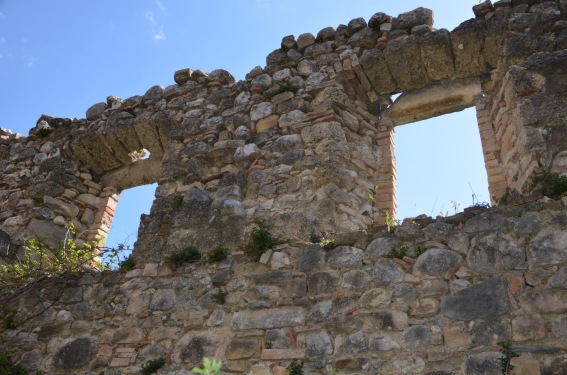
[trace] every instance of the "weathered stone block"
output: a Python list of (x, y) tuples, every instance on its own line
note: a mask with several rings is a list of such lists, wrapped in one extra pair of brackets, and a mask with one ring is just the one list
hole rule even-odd
[(397, 84), (389, 70), (382, 50), (376, 49), (371, 49), (363, 52), (360, 62), (366, 75), (372, 84), (373, 87), (378, 95), (390, 94), (396, 91)]
[(508, 298), (506, 289), (500, 279), (493, 278), (481, 283), (459, 291), (442, 299), (441, 304), (441, 312), (446, 316), (454, 320), (471, 321), (479, 318), (486, 319), (493, 319), (509, 311)]
[(484, 41), (484, 31), (481, 20), (472, 19), (462, 23), (451, 32), (451, 40), (452, 48), (455, 64), (456, 74), (460, 77), (466, 77), (482, 75), (486, 70), (484, 58), (482, 52)]
[(393, 40), (388, 43), (384, 52), (384, 58), (388, 68), (393, 78), (397, 84), (397, 89), (404, 91), (423, 87), (427, 84), (428, 79), (422, 58), (418, 38), (412, 35), (410, 35)]
[(226, 347), (225, 354), (227, 360), (233, 360), (256, 357), (260, 354), (261, 346), (260, 341), (257, 339), (237, 338), (233, 338)]
[(327, 332), (328, 331), (320, 331), (322, 332), (310, 333), (305, 337), (306, 347), (306, 353), (308, 357), (321, 357), (332, 354), (334, 349), (331, 338)]
[(88, 363), (96, 350), (97, 344), (91, 337), (80, 337), (68, 343), (56, 352), (53, 358), (53, 364), (58, 367), (69, 369), (78, 368)]
[(231, 323), (231, 327), (235, 330), (260, 329), (265, 329), (278, 328), (305, 324), (305, 310), (301, 307), (291, 306), (265, 310), (249, 310), (239, 311), (234, 314)]
[(544, 229), (537, 236), (533, 238), (530, 244), (529, 250), (532, 260), (533, 267), (567, 263), (567, 232)]
[(517, 342), (518, 341), (539, 340), (545, 337), (547, 332), (546, 325), (545, 321), (541, 318), (537, 317), (529, 317), (521, 316), (517, 318), (512, 320), (512, 340)]
[(339, 284), (341, 276), (339, 272), (335, 271), (321, 271), (323, 272), (318, 272), (311, 275), (308, 278), (307, 284), (309, 293), (314, 294), (330, 293), (334, 293)]
[(374, 266), (374, 281), (377, 285), (381, 285), (399, 282), (403, 281), (405, 272), (399, 265), (392, 261), (388, 259), (380, 259), (382, 260), (377, 260)]
[(493, 274), (499, 270), (517, 270), (526, 269), (527, 265), (525, 261), (525, 254), (522, 248), (512, 237), (502, 234), (491, 234), (477, 239), (476, 239), (469, 253), (468, 261), (470, 268), (479, 273), (486, 274)]
[(330, 251), (327, 261), (330, 265), (343, 268), (357, 268), (362, 265), (363, 251), (357, 248), (348, 246), (338, 246)]
[(443, 249), (430, 249), (418, 257), (413, 267), (414, 274), (435, 276), (441, 278), (445, 277), (448, 270), (462, 262), (462, 257), (458, 254), (449, 250)]

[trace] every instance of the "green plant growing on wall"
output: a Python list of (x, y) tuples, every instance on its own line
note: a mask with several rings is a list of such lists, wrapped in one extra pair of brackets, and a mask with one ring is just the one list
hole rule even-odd
[(175, 269), (181, 266), (186, 263), (193, 263), (199, 261), (201, 258), (201, 254), (196, 246), (189, 246), (178, 252), (173, 252), (173, 253), (165, 257), (165, 261), (169, 264)]
[(127, 258), (119, 263), (119, 270), (124, 271), (130, 271), (134, 269), (135, 269), (137, 263), (132, 254), (130, 254)]
[(250, 260), (254, 261), (258, 261), (261, 257), (264, 252), (268, 250), (272, 249), (277, 245), (282, 243), (282, 241), (271, 235), (266, 225), (262, 223), (256, 223), (256, 227), (251, 231), (250, 235), (250, 239), (248, 243), (244, 248), (244, 253)]
[(303, 362), (299, 361), (294, 359), (287, 367), (288, 371), (289, 371), (289, 375), (303, 375)]
[(327, 364), (325, 368), (325, 374), (328, 375), (335, 375), (337, 370), (331, 365), (333, 364)]
[(0, 281), (24, 281), (26, 280), (80, 273), (97, 268), (104, 268), (103, 264), (97, 262), (97, 258), (101, 252), (98, 246), (99, 241), (95, 241), (85, 242), (77, 240), (76, 230), (72, 223), (68, 229), (65, 238), (59, 246), (55, 247), (49, 246), (43, 239), (32, 239), (24, 246), (24, 254), (22, 258), (18, 258), (15, 262), (0, 265)]
[(512, 358), (519, 357), (519, 354), (513, 351), (510, 342), (501, 341), (497, 343), (501, 348), (500, 350), (503, 354), (498, 360), (501, 366), (502, 374), (505, 375), (510, 375), (514, 367), (511, 363)]
[(172, 212), (177, 210), (181, 207), (184, 198), (183, 195), (176, 195), (173, 199), (171, 205), (171, 210)]
[(567, 176), (563, 175), (559, 175), (558, 173), (543, 171), (545, 172), (535, 173), (533, 177), (533, 181), (538, 187), (537, 191), (541, 194), (545, 196), (552, 197), (558, 197), (564, 195), (567, 191)]
[(197, 374), (212, 375), (217, 375), (221, 373), (220, 371), (222, 366), (222, 361), (213, 359), (212, 362), (208, 357), (204, 357), (203, 360), (203, 368), (200, 368), (196, 367), (191, 370), (192, 372)]
[(223, 305), (226, 303), (226, 299), (227, 293), (219, 290), (217, 293), (211, 295), (211, 300), (215, 303), (219, 305)]
[(402, 245), (398, 250), (395, 246), (393, 247), (392, 247), (390, 251), (382, 255), (384, 258), (393, 259), (393, 258), (402, 259), (407, 254), (408, 248), (404, 245)]
[(218, 246), (213, 249), (207, 253), (206, 259), (208, 263), (216, 263), (220, 262), (224, 260), (228, 257), (228, 252), (226, 248), (219, 246)]
[(402, 221), (395, 218), (397, 217), (393, 216), (390, 216), (389, 212), (386, 211), (385, 214), (385, 224), (386, 224), (388, 228), (388, 232), (393, 228), (397, 226), (401, 225)]
[(369, 217), (371, 221), (371, 225), (374, 225), (376, 216), (379, 215), (379, 211), (376, 207), (376, 198), (378, 193), (379, 185), (374, 185), (373, 187), (368, 189), (368, 196), (370, 204), (370, 210), (366, 210), (362, 212), (362, 215), (365, 216)]
[(164, 358), (157, 358), (159, 359), (155, 359), (147, 361), (142, 367), (141, 374), (144, 375), (150, 375), (155, 373), (161, 368), (165, 366), (166, 362)]
[(286, 92), (291, 92), (295, 94), (299, 91), (299, 87), (295, 86), (288, 78), (282, 80), (279, 84), (277, 88), (266, 90), (263, 94), (264, 98), (270, 99), (279, 94)]
[(12, 359), (12, 353), (4, 348), (3, 350), (5, 338), (4, 336), (0, 336), (0, 375), (28, 375), (28, 371), (20, 365), (15, 365)]

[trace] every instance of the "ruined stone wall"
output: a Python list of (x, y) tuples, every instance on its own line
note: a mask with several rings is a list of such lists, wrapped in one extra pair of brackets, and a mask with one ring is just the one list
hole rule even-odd
[[(344, 372), (498, 374), (496, 343), (504, 338), (521, 346), (518, 364), (524, 374), (551, 373), (565, 364), (565, 247), (565, 201), (527, 197), (534, 202), (524, 206), (504, 206), (485, 212), (470, 211), (444, 222), (409, 224), (395, 229), (393, 233), (372, 233), (371, 220), (361, 214), (369, 209), (368, 188), (380, 185), (376, 208), (394, 215), (396, 209), (393, 129), (404, 124), (476, 105), (492, 203), (515, 190), (514, 196), (534, 194), (533, 174), (539, 171), (566, 172), (567, 4), (563, 1), (501, 1), (492, 4), (488, 1), (473, 7), (475, 16), (452, 31), (434, 29), (432, 11), (422, 8), (394, 17), (382, 13), (312, 34), (284, 37), (281, 46), (268, 56), (265, 67), (256, 67), (239, 83), (224, 69), (208, 73), (187, 68), (174, 73), (175, 85), (151, 87), (145, 94), (126, 99), (112, 97), (87, 109), (86, 119), (61, 119), (43, 115), (27, 137), (3, 131), (0, 135), (0, 254), (5, 262), (22, 255), (27, 240), (42, 237), (57, 245), (73, 222), (81, 239), (93, 239), (107, 234), (122, 189), (158, 182), (151, 213), (142, 217), (134, 255), (145, 262), (129, 274), (94, 274), (78, 280), (54, 306), (49, 307), (50, 285), (40, 288), (47, 310), (20, 329), (9, 331), (10, 344), (23, 364), (51, 373), (135, 373), (146, 360), (164, 355), (171, 364), (169, 373), (184, 373), (204, 355), (223, 357), (228, 372), (279, 373), (291, 358), (303, 357), (315, 374), (327, 359)], [(254, 221), (266, 222), (277, 237), (288, 239), (263, 263), (247, 262), (238, 250), (245, 243)], [(230, 259), (217, 265), (197, 264), (174, 271), (163, 265), (163, 256), (193, 244), (204, 252), (220, 244), (230, 249)], [(334, 233), (341, 246), (328, 253), (307, 242), (311, 234)], [(406, 246), (409, 257), (402, 260), (385, 260), (383, 253)], [(14, 307), (26, 316), (36, 310), (34, 299), (23, 299)], [(211, 297), (220, 291), (227, 293), (227, 305), (217, 306)], [(389, 95), (402, 93), (393, 103)]]
[[(377, 210), (394, 215), (397, 207), (395, 192), (396, 177), (393, 134), (396, 126), (476, 105), (491, 194), (493, 204), (512, 189), (523, 196), (533, 191), (532, 175), (539, 169), (565, 173), (565, 71), (565, 2), (501, 2), (475, 5), (475, 18), (464, 22), (453, 31), (433, 29), (433, 13), (425, 7), (394, 17), (378, 12), (367, 21), (359, 17), (340, 27), (323, 29), (316, 35), (285, 36), (280, 47), (268, 55), (265, 68), (256, 67), (239, 83), (224, 69), (209, 73), (187, 69), (175, 73), (176, 84), (167, 87), (155, 86), (142, 95), (123, 100), (114, 96), (87, 109), (86, 119), (60, 119), (43, 115), (27, 137), (2, 134), (2, 206), (0, 210), (2, 237), (12, 253), (19, 252), (26, 239), (64, 231), (72, 221), (86, 240), (107, 235), (121, 190), (157, 181), (156, 199), (149, 215), (142, 218), (135, 253), (155, 260), (190, 243), (208, 249), (230, 237), (234, 249), (244, 240), (253, 220), (267, 222), (279, 233), (298, 240), (315, 233), (363, 230), (372, 222), (361, 213), (369, 210), (368, 188), (378, 184)], [(176, 211), (171, 208), (182, 196), (184, 201)], [(145, 149), (152, 154), (148, 159), (140, 158)], [(393, 104), (389, 95), (402, 92)]]
[[(165, 358), (168, 364), (159, 374), (186, 374), (206, 356), (222, 359), (225, 373), (282, 374), (292, 358), (304, 361), (304, 374), (324, 374), (325, 364), (332, 364), (342, 374), (440, 374), (501, 375), (498, 341), (510, 342), (520, 357), (512, 359), (516, 374), (564, 374), (567, 370), (567, 240), (567, 199), (559, 200), (542, 199), (525, 205), (470, 209), (455, 216), (434, 220), (426, 218), (388, 230), (384, 227), (369, 233), (354, 232), (335, 237), (338, 247), (326, 251), (316, 244), (294, 242), (280, 245), (260, 262), (248, 262), (241, 252), (233, 252), (226, 260), (208, 265), (205, 260), (173, 270), (162, 262), (146, 262), (128, 273), (97, 273), (70, 280), (66, 288), (39, 285), (36, 295), (6, 300), (20, 316), (40, 314), (16, 329), (7, 331), (8, 345), (23, 366), (53, 374), (137, 374), (148, 359)], [(393, 251), (407, 250), (403, 259), (384, 257)], [(222, 304), (214, 297), (225, 292), (226, 303)], [(64, 293), (53, 302), (50, 292), (59, 291)]]

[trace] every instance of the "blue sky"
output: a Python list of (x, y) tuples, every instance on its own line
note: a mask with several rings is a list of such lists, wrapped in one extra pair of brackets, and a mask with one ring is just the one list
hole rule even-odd
[[(62, 117), (84, 117), (86, 109), (110, 95), (126, 98), (143, 93), (155, 84), (166, 86), (172, 84), (174, 71), (184, 68), (211, 70), (224, 67), (240, 80), (256, 65), (265, 66), (265, 57), (279, 46), (283, 36), (308, 32), (315, 34), (324, 27), (348, 23), (352, 18), (363, 17), (367, 20), (375, 13), (381, 11), (393, 16), (423, 6), (435, 10), (435, 28), (452, 29), (473, 15), (471, 8), (478, 1), (466, 0), (443, 2), (430, 0), (412, 1), (263, 0), (210, 0), (206, 1), (132, 0), (111, 1), (43, 0), (0, 0), (0, 126), (27, 135), (42, 113)], [(460, 201), (461, 209), (472, 204), (469, 182), (482, 201), (488, 201), (487, 182), (473, 108), (465, 111), (420, 123), (405, 125), (396, 129), (396, 154), (398, 166), (398, 217), (414, 216), (423, 213), (437, 215), (441, 211), (452, 211), (451, 200)], [(135, 235), (141, 212), (148, 212), (153, 195), (153, 188), (142, 188), (124, 192), (111, 233), (109, 244)]]

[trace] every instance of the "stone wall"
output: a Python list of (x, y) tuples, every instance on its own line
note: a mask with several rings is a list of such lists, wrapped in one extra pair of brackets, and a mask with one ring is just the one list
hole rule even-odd
[[(83, 240), (95, 239), (108, 234), (120, 192), (135, 186), (158, 182), (150, 214), (142, 216), (134, 256), (145, 261), (138, 270), (125, 274), (95, 274), (77, 280), (54, 305), (20, 329), (8, 333), (21, 363), (49, 372), (133, 373), (148, 359), (164, 355), (173, 369), (190, 368), (204, 355), (218, 355), (230, 372), (279, 373), (291, 357), (303, 357), (316, 374), (327, 359), (347, 373), (496, 373), (497, 342), (505, 338), (521, 345), (518, 365), (526, 375), (564, 366), (565, 312), (565, 202), (538, 197), (532, 175), (545, 171), (566, 174), (567, 2), (557, 1), (502, 0), (473, 6), (475, 16), (452, 31), (433, 29), (433, 13), (424, 7), (394, 17), (381, 13), (311, 34), (284, 37), (280, 47), (268, 55), (265, 68), (257, 66), (238, 83), (227, 71), (180, 70), (174, 74), (175, 85), (151, 87), (145, 94), (126, 99), (111, 96), (87, 110), (85, 119), (63, 119), (42, 115), (27, 137), (2, 130), (0, 137), (0, 257), (6, 263), (24, 254), (26, 241), (39, 237), (57, 245), (72, 222)], [(426, 219), (396, 228), (393, 233), (377, 233), (363, 212), (370, 210), (368, 188), (379, 184), (377, 224), (396, 212), (394, 127), (476, 105), (492, 203), (507, 195), (533, 202), (524, 206), (504, 206), (485, 212), (470, 211), (434, 224)], [(256, 221), (268, 224), (275, 236), (289, 240), (263, 263), (246, 262), (239, 250)], [(228, 248), (232, 257), (218, 265), (196, 264), (174, 272), (163, 265), (163, 256), (195, 244), (203, 253), (220, 244)], [(328, 253), (305, 241), (322, 233), (334, 234), (341, 246)], [(13, 299), (16, 309), (26, 316), (35, 310), (33, 299)], [(393, 248), (407, 248), (409, 257), (390, 261), (380, 256)], [(211, 297), (220, 291), (228, 293), (226, 306), (216, 306)], [(46, 301), (56, 288), (46, 284), (40, 290)], [(390, 95), (402, 93), (393, 103)], [(272, 350), (262, 346), (273, 341)]]
[[(139, 256), (155, 260), (190, 243), (209, 249), (230, 236), (234, 248), (244, 241), (253, 221), (267, 222), (281, 235), (300, 240), (314, 233), (364, 230), (372, 221), (361, 214), (369, 209), (368, 188), (379, 185), (377, 222), (383, 222), (385, 213), (395, 215), (397, 204), (395, 192), (396, 175), (393, 137), (396, 126), (476, 105), (492, 201), (496, 202), (511, 190), (525, 196), (535, 191), (531, 177), (540, 170), (566, 172), (565, 114), (566, 14), (564, 1), (499, 1), (493, 5), (488, 1), (474, 7), (475, 18), (464, 22), (453, 31), (433, 29), (433, 12), (422, 7), (395, 17), (376, 12), (367, 22), (360, 17), (336, 28), (325, 28), (318, 33), (284, 37), (280, 47), (268, 55), (265, 68), (257, 66), (239, 83), (222, 68), (209, 73), (188, 68), (174, 73), (175, 85), (151, 87), (145, 94), (122, 100), (112, 96), (86, 110), (86, 119), (63, 119), (42, 115), (28, 137), (3, 132), (0, 158), (2, 163), (0, 225), (8, 255), (17, 253), (28, 238), (64, 232), (66, 224), (73, 223), (86, 240), (107, 235), (121, 190), (157, 181), (156, 199), (149, 215), (142, 218), (136, 252)], [(173, 212), (171, 203), (184, 197), (180, 209)], [(390, 95), (402, 92), (393, 104)], [(142, 159), (145, 149), (151, 157)]]
[[(186, 374), (206, 356), (222, 359), (225, 373), (281, 374), (293, 358), (303, 360), (305, 374), (323, 374), (325, 365), (332, 364), (342, 374), (437, 374), (500, 375), (498, 342), (509, 341), (520, 356), (512, 360), (516, 374), (563, 374), (567, 372), (567, 233), (567, 200), (543, 199), (522, 205), (493, 208), (473, 208), (452, 217), (432, 219), (424, 217), (390, 230), (380, 227), (369, 233), (355, 232), (334, 237), (338, 247), (326, 251), (317, 244), (293, 242), (280, 245), (260, 262), (248, 262), (241, 252), (233, 252), (226, 260), (211, 264), (201, 261), (173, 270), (164, 263), (147, 262), (126, 273), (99, 273), (68, 280), (67, 288), (36, 286), (37, 296), (31, 293), (6, 300), (21, 316), (40, 314), (16, 329), (7, 331), (9, 347), (24, 366), (51, 374), (138, 374), (142, 365), (151, 359), (166, 358), (167, 364), (160, 374)], [(394, 250), (408, 251), (402, 259), (385, 257)], [(225, 292), (226, 303), (222, 304), (214, 297)], [(57, 300), (52, 300), (50, 292), (62, 291)]]

